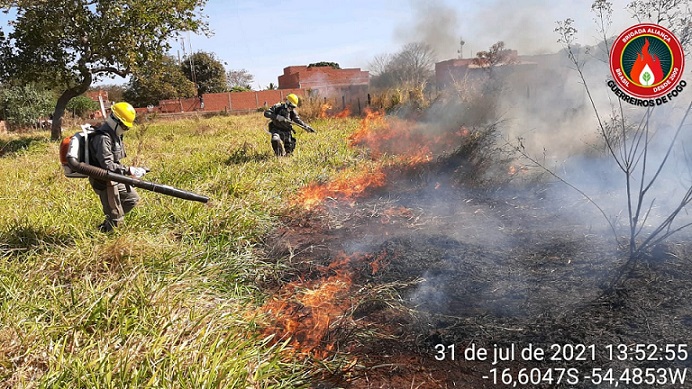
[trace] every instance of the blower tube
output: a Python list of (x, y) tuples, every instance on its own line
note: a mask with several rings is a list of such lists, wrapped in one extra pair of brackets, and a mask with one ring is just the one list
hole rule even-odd
[(155, 192), (175, 197), (186, 200), (208, 203), (209, 198), (195, 193), (186, 191), (165, 185), (158, 184), (119, 174), (94, 166), (78, 161), (76, 158), (67, 156), (67, 164), (74, 170), (90, 177), (104, 181), (113, 181)]

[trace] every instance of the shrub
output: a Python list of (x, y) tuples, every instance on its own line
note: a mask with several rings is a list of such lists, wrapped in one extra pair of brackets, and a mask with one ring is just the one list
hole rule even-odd
[(72, 113), (73, 117), (86, 118), (92, 113), (100, 108), (99, 103), (83, 95), (74, 98), (69, 101), (66, 107), (66, 109)]
[(0, 89), (0, 118), (6, 120), (8, 128), (12, 130), (35, 127), (39, 118), (46, 117), (52, 112), (56, 102), (52, 93), (47, 90), (42, 90), (30, 84), (19, 86), (12, 86)]

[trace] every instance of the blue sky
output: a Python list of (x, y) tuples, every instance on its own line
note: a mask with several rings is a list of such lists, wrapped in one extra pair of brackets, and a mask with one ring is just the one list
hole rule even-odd
[[(183, 39), (173, 40), (171, 54), (175, 56), (201, 51), (213, 53), (230, 70), (244, 69), (254, 76), (253, 89), (263, 89), (270, 83), (276, 84), (285, 67), (323, 61), (336, 62), (343, 68), (359, 68), (366, 70), (377, 55), (397, 53), (406, 43), (421, 41), (431, 44), (437, 53), (438, 61), (456, 57), (460, 38), (464, 38), (463, 56), (470, 57), (499, 41), (504, 41), (507, 48), (516, 49), (521, 54), (536, 54), (554, 52), (561, 48), (553, 31), (558, 20), (573, 18), (579, 31), (578, 42), (584, 44), (595, 44), (599, 39), (590, 9), (592, 0), (355, 0), (335, 2), (322, 0), (276, 0), (268, 3), (255, 0), (209, 0), (203, 11), (213, 35), (209, 37), (185, 33)], [(629, 26), (636, 23), (625, 9), (628, 0), (611, 0), (614, 4), (614, 22), (609, 35), (616, 35)], [(105, 80), (101, 83), (121, 83), (125, 80)], [(0, 13), (0, 23), (5, 24), (8, 17)]]
[[(537, 54), (557, 51), (561, 48), (553, 31), (557, 21), (570, 17), (576, 20), (580, 43), (591, 44), (598, 42), (598, 35), (590, 8), (592, 2), (588, 0), (488, 0), (484, 1), (422, 0), (356, 0), (336, 2), (320, 0), (277, 1), (266, 3), (253, 0), (210, 0), (204, 10), (214, 35), (210, 37), (185, 35), (187, 50), (213, 52), (225, 65), (228, 70), (245, 69), (256, 78), (253, 88), (264, 88), (271, 82), (275, 83), (285, 67), (323, 61), (338, 62), (342, 68), (356, 67), (365, 70), (376, 56), (399, 51), (407, 42), (424, 41), (434, 46), (440, 60), (455, 58), (461, 37), (466, 42), (462, 51), (465, 57), (472, 56), (502, 39), (507, 47), (518, 50), (520, 54)], [(626, 27), (635, 23), (625, 8), (626, 0), (613, 0), (614, 20), (611, 35), (617, 35)], [(182, 41), (173, 44), (174, 54), (182, 53)]]

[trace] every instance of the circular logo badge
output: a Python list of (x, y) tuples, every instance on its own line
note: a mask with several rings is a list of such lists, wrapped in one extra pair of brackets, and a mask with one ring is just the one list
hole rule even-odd
[(629, 95), (644, 99), (656, 98), (664, 95), (676, 87), (682, 76), (684, 68), (684, 54), (680, 42), (670, 31), (656, 24), (639, 24), (631, 27), (623, 32), (613, 44), (610, 53), (610, 69), (615, 81), (619, 87)]

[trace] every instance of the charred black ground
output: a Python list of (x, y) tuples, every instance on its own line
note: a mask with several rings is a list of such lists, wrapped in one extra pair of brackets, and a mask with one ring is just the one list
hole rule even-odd
[[(522, 368), (574, 368), (584, 372), (596, 368), (622, 370), (627, 367), (692, 369), (692, 355), (674, 360), (622, 361), (606, 356), (607, 345), (689, 344), (692, 337), (692, 303), (689, 292), (692, 287), (692, 245), (683, 235), (659, 248), (649, 256), (632, 262), (620, 252), (604, 221), (583, 216), (595, 210), (576, 194), (554, 189), (561, 184), (536, 183), (492, 189), (469, 189), (449, 177), (418, 172), (398, 175), (389, 185), (353, 202), (327, 199), (319, 209), (294, 215), (269, 241), (269, 257), (281, 262), (290, 256), (291, 267), (266, 288), (277, 290), (290, 281), (321, 279), (332, 262), (346, 254), (353, 283), (349, 298), (357, 303), (333, 324), (326, 339), (357, 363), (331, 376), (316, 379), (314, 387), (387, 388), (502, 388), (488, 377), (492, 368), (512, 368), (515, 374)], [(551, 345), (594, 345), (597, 360), (569, 361), (504, 361), (493, 367), (489, 361), (464, 361), (464, 351), (471, 347), (488, 349), (532, 346), (550, 351)], [(518, 387), (599, 387), (580, 377), (579, 382), (524, 385)], [(438, 345), (455, 346), (456, 359), (436, 360)], [(690, 370), (685, 385), (657, 385), (656, 387), (692, 387)], [(433, 166), (427, 172), (439, 170)]]

